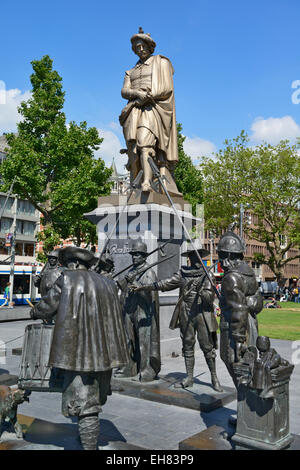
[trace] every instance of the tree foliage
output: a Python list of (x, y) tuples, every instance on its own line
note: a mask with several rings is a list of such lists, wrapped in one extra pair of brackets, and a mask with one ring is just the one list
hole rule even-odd
[(245, 232), (250, 238), (265, 243), (268, 255), (257, 253), (254, 258), (259, 262), (268, 265), (278, 280), (282, 277), (283, 267), (290, 261), (299, 257), (299, 252), (291, 254), (290, 250), (294, 248), (298, 249), (300, 242), (300, 218), (299, 214), (300, 192), (300, 159), (296, 145), (290, 145), (288, 141), (282, 141), (277, 145), (273, 146), (267, 143), (252, 147), (248, 146), (248, 136), (242, 131), (241, 135), (231, 141), (225, 141), (225, 148), (217, 153), (214, 159), (210, 158), (203, 158), (201, 166), (205, 181), (204, 190), (205, 212), (206, 227), (219, 233), (229, 225), (237, 215), (242, 202), (248, 213), (253, 213), (252, 224), (247, 224), (246, 218), (243, 227)]
[(88, 242), (95, 239), (96, 231), (95, 226), (83, 218), (83, 214), (97, 207), (97, 197), (109, 193), (111, 184), (107, 182), (112, 170), (106, 168), (103, 159), (94, 159), (94, 154), (103, 140), (99, 136), (96, 127), (88, 128), (86, 121), (79, 124), (74, 122), (66, 123), (66, 117), (63, 111), (65, 93), (62, 88), (62, 79), (52, 67), (52, 60), (46, 55), (40, 60), (32, 61), (33, 73), (30, 78), (32, 86), (32, 96), (28, 101), (20, 103), (19, 112), (22, 118), (18, 126), (17, 134), (7, 134), (7, 140), (10, 148), (7, 157), (1, 165), (2, 184), (1, 191), (6, 191), (15, 177), (14, 192), (18, 197), (29, 200), (42, 215), (42, 223), (45, 227), (44, 233), (39, 236), (46, 242), (47, 251), (52, 249), (52, 243), (59, 237), (64, 238), (73, 237), (78, 246), (83, 241)]
[(175, 169), (175, 178), (178, 189), (183, 195), (184, 199), (188, 201), (192, 206), (193, 214), (195, 214), (196, 206), (197, 204), (201, 204), (203, 201), (203, 180), (201, 172), (193, 163), (191, 157), (184, 152), (183, 145), (185, 138), (182, 134), (182, 125), (179, 123), (177, 123), (178, 156), (178, 163)]

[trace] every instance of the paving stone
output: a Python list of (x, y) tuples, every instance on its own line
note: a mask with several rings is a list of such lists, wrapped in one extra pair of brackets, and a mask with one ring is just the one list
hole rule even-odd
[[(100, 416), (100, 438), (99, 445), (109, 450), (109, 446), (124, 445), (157, 450), (177, 450), (180, 442), (214, 425), (219, 426), (226, 430), (228, 429), (228, 418), (236, 414), (236, 400), (208, 413), (129, 396), (114, 392), (108, 399)], [(46, 440), (46, 434), (35, 433), (35, 442), (25, 442), (25, 446), (35, 445), (34, 449), (57, 449), (80, 449), (76, 420), (64, 417), (61, 413), (61, 395), (57, 393), (47, 393), (33, 392), (30, 397), (30, 402), (22, 404), (18, 409), (19, 414), (26, 415), (32, 419), (36, 418), (47, 423), (51, 426), (59, 425), (59, 433), (53, 433), (51, 442)], [(300, 404), (299, 400), (300, 376), (300, 366), (296, 364), (290, 383), (290, 431), (295, 434), (300, 434)], [(23, 334), (25, 326), (33, 321), (22, 321), (18, 322), (1, 323), (0, 340), (7, 341)], [(168, 357), (163, 359), (161, 374), (165, 376), (175, 372), (181, 374), (185, 373), (184, 359), (180, 356), (176, 358)], [(209, 384), (210, 375), (202, 353), (198, 348), (195, 355), (195, 377), (201, 382)], [(0, 373), (19, 375), (20, 357), (12, 355), (6, 358), (6, 364), (1, 364)], [(272, 345), (286, 360), (291, 360), (291, 355), (295, 351), (292, 347), (292, 342), (277, 340), (272, 340)], [(217, 371), (220, 382), (223, 386), (233, 387), (232, 380), (218, 354), (217, 361)], [(22, 347), (22, 337), (11, 344), (13, 348)], [(6, 448), (12, 445), (12, 441), (6, 441)]]

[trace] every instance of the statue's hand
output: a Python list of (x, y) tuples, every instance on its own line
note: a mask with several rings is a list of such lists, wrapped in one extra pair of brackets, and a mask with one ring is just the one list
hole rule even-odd
[(30, 311), (30, 316), (32, 320), (36, 320), (37, 318), (35, 310), (35, 307), (32, 307)]
[(130, 285), (129, 290), (132, 292), (137, 292), (143, 289), (143, 286), (139, 285), (138, 284), (134, 282), (134, 283)]
[(144, 102), (147, 97), (147, 93), (149, 92), (143, 90), (140, 90), (136, 91), (136, 98), (140, 101), (142, 102), (143, 100)]
[(125, 278), (128, 283), (128, 284), (132, 284), (134, 281), (136, 277), (136, 273), (128, 273), (125, 277)]
[(139, 285), (135, 283), (130, 287), (130, 291), (131, 290), (134, 292), (142, 291), (142, 290), (146, 291), (150, 291), (152, 290), (152, 286), (151, 284), (149, 285)]

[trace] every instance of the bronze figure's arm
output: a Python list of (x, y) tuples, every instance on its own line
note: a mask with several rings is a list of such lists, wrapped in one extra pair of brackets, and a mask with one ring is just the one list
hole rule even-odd
[(144, 90), (132, 89), (131, 86), (130, 76), (129, 75), (126, 71), (123, 86), (122, 91), (121, 89), (121, 94), (123, 98), (129, 100), (127, 101), (132, 101), (137, 100), (137, 104), (143, 104), (142, 102), (145, 100), (148, 95), (150, 90)]
[(132, 290), (136, 292), (142, 290), (148, 290), (153, 291), (151, 290), (164, 291), (168, 291), (176, 289), (181, 287), (184, 285), (184, 281), (181, 275), (181, 271), (179, 271), (176, 273), (170, 278), (157, 282), (155, 282), (151, 284), (146, 284), (132, 287)]
[[(204, 310), (209, 310), (207, 311), (213, 310), (213, 303), (215, 296), (215, 292), (210, 281), (205, 277), (203, 282), (202, 287), (200, 285), (201, 291), (201, 297)], [(212, 282), (215, 286), (215, 280), (214, 276), (210, 273), (209, 274)]]

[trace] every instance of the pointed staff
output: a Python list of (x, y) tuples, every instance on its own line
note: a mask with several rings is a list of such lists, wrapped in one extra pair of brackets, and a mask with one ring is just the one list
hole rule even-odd
[(157, 178), (173, 209), (184, 230), (184, 231), (192, 245), (194, 251), (195, 251), (198, 258), (206, 276), (208, 279), (218, 299), (220, 298), (220, 295), (208, 272), (198, 251), (195, 246), (191, 237), (174, 204), (164, 184), (161, 176), (159, 171), (152, 158), (148, 156), (148, 161), (151, 168), (153, 172), (153, 175)]
[(109, 242), (114, 232), (119, 221), (121, 216), (125, 210), (125, 209), (128, 205), (129, 201), (132, 196), (133, 193), (138, 187), (142, 178), (143, 172), (143, 170), (140, 170), (137, 176), (130, 186), (130, 192), (126, 202), (123, 206), (122, 210), (121, 210), (116, 219), (116, 221), (105, 243), (103, 248), (100, 253), (99, 258), (97, 262), (93, 267), (93, 271), (94, 269), (95, 271), (101, 262), (101, 258), (103, 254), (106, 250)]

